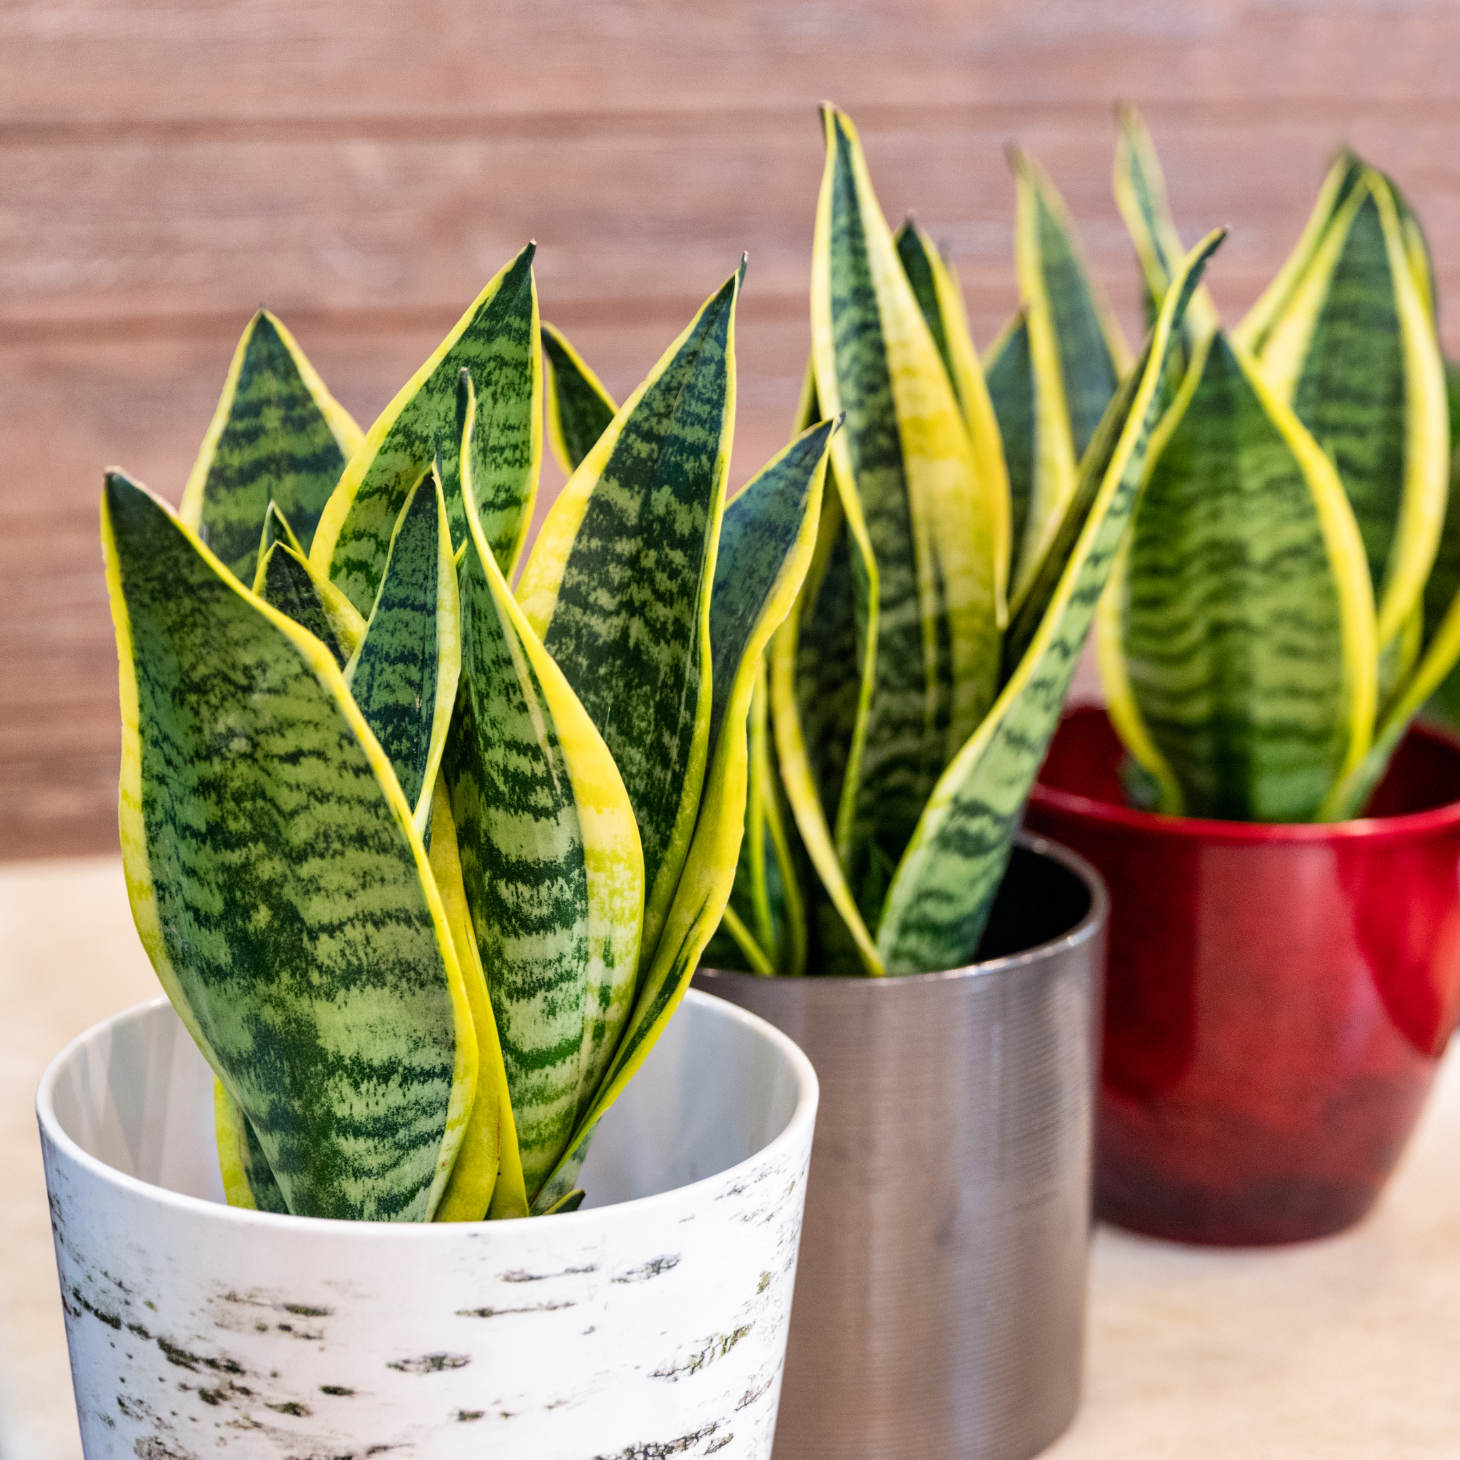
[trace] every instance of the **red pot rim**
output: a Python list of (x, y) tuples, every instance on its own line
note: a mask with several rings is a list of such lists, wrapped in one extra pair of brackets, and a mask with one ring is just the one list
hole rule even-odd
[[(1460, 799), (1418, 811), (1328, 823), (1259, 823), (1176, 816), (1146, 811), (1035, 782), (1029, 802), (1048, 810), (1131, 831), (1141, 831), (1153, 836), (1241, 844), (1316, 844), (1355, 840), (1378, 842), (1428, 836), (1460, 827)], [(1419, 739), (1447, 752), (1460, 762), (1460, 739), (1436, 728), (1417, 724), (1410, 727), (1406, 738)], [(1105, 718), (1103, 705), (1081, 705), (1066, 711), (1066, 720), (1097, 714)]]

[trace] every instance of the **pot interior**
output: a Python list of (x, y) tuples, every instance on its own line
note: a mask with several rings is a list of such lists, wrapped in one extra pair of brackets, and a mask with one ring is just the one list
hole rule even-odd
[(999, 888), (975, 961), (980, 962), (1017, 955), (1058, 939), (1073, 931), (1092, 911), (1092, 894), (1088, 885), (1073, 869), (1053, 856), (1042, 856), (1028, 846), (1016, 842), (1007, 871)]
[[(814, 1098), (814, 1079), (804, 1058), (790, 1042), (757, 1019), (716, 999), (691, 991), (641, 1069), (602, 1121), (581, 1179), (589, 1209), (658, 1194), (713, 1176), (747, 1160), (777, 1139)], [(42, 1082), (39, 1104), (43, 1124), (50, 1118), (84, 1153), (120, 1173), (179, 1194), (221, 1204), (224, 1200), (214, 1138), (212, 1074), (166, 1000), (157, 1000), (97, 1026), (62, 1053)]]

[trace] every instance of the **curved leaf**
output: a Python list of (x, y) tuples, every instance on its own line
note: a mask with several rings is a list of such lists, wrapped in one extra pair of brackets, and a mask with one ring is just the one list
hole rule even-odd
[(1044, 556), (1075, 491), (1078, 464), (1125, 372), (1127, 352), (1110, 310), (1096, 291), (1077, 244), (1067, 210), (1052, 183), (1033, 159), (1016, 150), (1010, 155), (1016, 178), (1016, 264), (1028, 331), (1036, 417), (1033, 478), (1024, 537), (1017, 554), (1012, 597), (1016, 607)]
[(1374, 587), (1381, 651), (1393, 645), (1419, 602), (1438, 544), (1448, 487), (1449, 439), (1443, 364), (1431, 312), (1432, 288), (1425, 265), (1416, 261), (1391, 183), (1375, 170), (1360, 167), (1299, 276), (1284, 309), (1268, 327), (1259, 361), (1265, 377), (1334, 460), (1359, 525)]
[(822, 422), (792, 442), (725, 509), (716, 565), (711, 628), (714, 700), (711, 716), (710, 763), (690, 851), (661, 935), (641, 983), (631, 1020), (603, 1086), (569, 1151), (538, 1198), (538, 1210), (560, 1199), (572, 1186), (594, 1127), (640, 1067), (672, 1016), (729, 901), (744, 822), (747, 784), (747, 715), (761, 660), (771, 636), (794, 602), (810, 561), (825, 475), (826, 449), (835, 423)]
[(325, 505), (348, 460), (362, 439), (358, 426), (332, 396), (287, 329), (272, 315), (262, 309), (250, 322), (237, 346), (218, 406), (184, 490), (179, 515), (245, 584), (253, 582), (265, 515), (274, 500), (307, 549)]
[(635, 996), (645, 873), (630, 801), (608, 749), (563, 675), (527, 624), (509, 590), (475, 513), (461, 573), (462, 671), (457, 713), (447, 745), (445, 771), (458, 838), (463, 884), (500, 1039), (527, 1200), (534, 1200), (547, 1174), (560, 1160), (607, 1067)]
[(874, 910), (926, 797), (952, 750), (976, 725), (994, 696), (1001, 604), (997, 524), (1007, 521), (1007, 502), (992, 501), (993, 482), (983, 481), (956, 399), (875, 197), (855, 129), (847, 116), (828, 106), (823, 112), (827, 154), (818, 207), (812, 278), (812, 332), (816, 390), (823, 410), (847, 418), (832, 446), (833, 467), (849, 529), (876, 565), (866, 620), (875, 658), (875, 679), (845, 778), (836, 820), (837, 841), (859, 908)]
[(436, 886), (396, 778), (323, 643), (243, 589), (218, 559), (154, 497), (113, 473), (103, 498), (103, 537), (119, 654), (123, 717), (121, 836), (130, 901), (141, 939), (179, 1016), (253, 1128), (290, 1208), (297, 1215), (426, 1221), (439, 1201), (471, 1108), (476, 1082), (476, 1046), (465, 992)]
[(642, 958), (649, 960), (684, 865), (707, 764), (711, 687), (708, 669), (710, 604), (734, 410), (734, 309), (742, 277), (738, 270), (706, 304), (626, 403), (571, 477), (543, 524), (518, 588), (522, 612), (599, 728), (626, 785), (642, 839), (647, 890)]
[(1132, 751), (1163, 788), (1163, 811), (1241, 821), (1306, 821), (1316, 817), (1333, 785), (1363, 759), (1372, 732), (1377, 696), (1373, 602), (1357, 528), (1332, 464), (1288, 409), (1272, 397), (1251, 364), (1218, 333), (1203, 348), (1153, 447), (1148, 480), (1136, 508), (1126, 555), (1101, 611), (1115, 621), (1100, 637), (1112, 717)]
[[(531, 264), (535, 247), (531, 243), (489, 283), (446, 338), (380, 415), (347, 465), (321, 519), (311, 551), (311, 566), (338, 586), (361, 612), (367, 612), (378, 590), (394, 528), (407, 495), (439, 454), (443, 464), (443, 484), (451, 488), (461, 479), (457, 460), (466, 423), (461, 418), (460, 371), (467, 370), (477, 398), (473, 478), (482, 525), (505, 573), (511, 571), (532, 515), (541, 451), (541, 368), (537, 295)], [(457, 532), (465, 529), (457, 491), (448, 491), (448, 511)]]
[(958, 967), (972, 959), (1010, 853), (1012, 833), (1055, 726), (1094, 611), (1129, 520), (1160, 411), (1160, 385), (1187, 302), (1222, 234), (1213, 234), (1194, 251), (1169, 292), (1140, 363), (1128, 378), (1082, 467), (1082, 476), (1099, 481), (1068, 560), (1027, 648), (985, 720), (941, 777), (892, 882), (877, 933), (877, 947), (890, 973), (905, 973)]
[(594, 444), (609, 426), (618, 409), (610, 395), (563, 334), (550, 324), (543, 323), (541, 333), (545, 364), (546, 406), (549, 444), (564, 473), (571, 475)]
[(421, 834), (426, 835), (435, 783), (455, 699), (460, 667), (460, 614), (456, 574), (444, 492), (433, 470), (416, 485), (406, 499), (391, 541), (385, 572), (366, 628), (345, 670), (345, 678), (365, 720), (389, 758)]

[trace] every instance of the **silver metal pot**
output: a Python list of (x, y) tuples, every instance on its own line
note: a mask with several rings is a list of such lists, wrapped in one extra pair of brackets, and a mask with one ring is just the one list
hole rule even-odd
[(1065, 1431), (1078, 1407), (1082, 1375), (1099, 1023), (1107, 902), (1098, 874), (1074, 854), (1042, 839), (1022, 837), (1003, 882), (978, 964), (920, 976), (767, 978), (701, 969), (698, 985), (760, 1015), (792, 1037), (810, 1055), (822, 1088), (775, 1455), (777, 1460), (1027, 1460)]

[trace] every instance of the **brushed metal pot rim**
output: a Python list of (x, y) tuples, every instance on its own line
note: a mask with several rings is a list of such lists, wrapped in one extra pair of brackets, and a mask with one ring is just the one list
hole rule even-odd
[(1067, 932), (1020, 952), (951, 969), (914, 974), (875, 976), (851, 974), (766, 975), (702, 966), (699, 973), (725, 978), (745, 979), (765, 984), (778, 983), (804, 990), (818, 986), (859, 986), (877, 990), (1000, 976), (1011, 976), (1083, 947), (1096, 937), (1107, 921), (1110, 900), (1102, 877), (1088, 860), (1057, 842), (1038, 834), (1021, 831), (1015, 838), (1016, 843), (1036, 856), (1056, 862), (1082, 880), (1090, 896), (1090, 905), (1085, 915)]
[[(82, 1048), (116, 1025), (142, 1019), (169, 1002), (163, 995), (110, 1015), (69, 1041), (49, 1063), (39, 1083), (34, 1107), (42, 1131), (64, 1157), (91, 1178), (134, 1193), (162, 1206), (183, 1209), (209, 1221), (242, 1226), (275, 1227), (281, 1236), (291, 1231), (334, 1232), (353, 1241), (450, 1243), (465, 1231), (486, 1227), (498, 1232), (536, 1218), (473, 1223), (357, 1221), (281, 1214), (236, 1207), (173, 1190), (126, 1173), (84, 1150), (65, 1128), (55, 1109), (55, 1088), (63, 1069)], [(819, 1099), (819, 1080), (809, 1059), (796, 1043), (765, 1019), (738, 1006), (691, 988), (685, 995), (685, 1001), (705, 1005), (712, 1016), (748, 1026), (775, 1049), (791, 1070), (796, 1090), (795, 1106), (783, 1129), (751, 1155), (721, 1171), (663, 1192), (605, 1206), (554, 1215), (552, 1222), (609, 1226), (628, 1208), (646, 1212), (665, 1203), (682, 1204), (685, 1194), (721, 1187), (729, 1174), (763, 1164), (768, 1154), (807, 1139), (806, 1132), (814, 1125)]]

